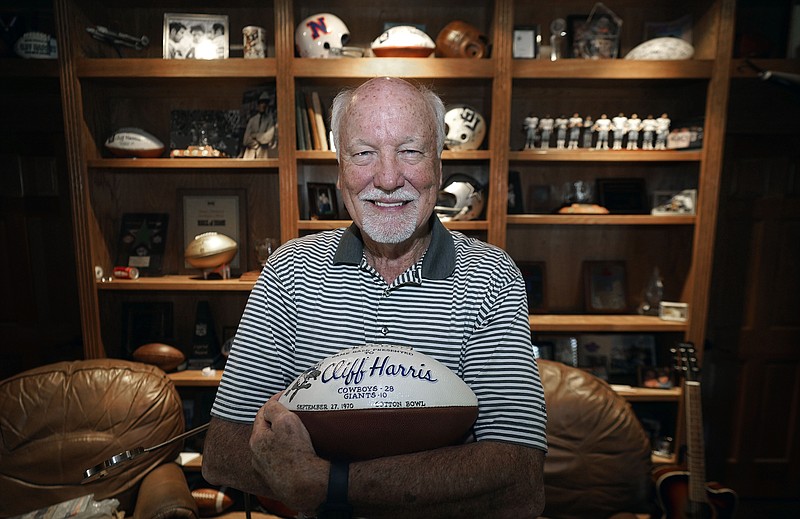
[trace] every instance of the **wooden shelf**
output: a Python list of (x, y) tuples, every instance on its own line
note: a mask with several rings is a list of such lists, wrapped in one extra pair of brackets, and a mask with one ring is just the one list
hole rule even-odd
[(291, 59), (291, 74), (299, 78), (370, 78), (378, 76), (394, 76), (414, 78), (455, 79), (481, 79), (494, 77), (494, 64), (492, 59), (446, 58), (367, 58), (325, 60), (306, 58)]
[[(678, 401), (681, 396), (681, 388), (663, 389), (640, 388), (629, 386), (611, 386), (617, 393), (630, 401)], [(215, 370), (211, 376), (204, 376), (200, 370), (185, 370), (180, 372), (169, 373), (168, 376), (177, 387), (218, 387), (224, 370)]]
[[(479, 150), (457, 151), (444, 150), (441, 158), (445, 161), (459, 161), (482, 160), (490, 160), (492, 153), (487, 150)], [(336, 158), (335, 152), (330, 151), (308, 150), (298, 150), (295, 154), (296, 159), (303, 162), (325, 162), (336, 163)]]
[(550, 79), (644, 79), (650, 80), (689, 79), (709, 79), (712, 74), (713, 60), (672, 60), (668, 61), (656, 60), (651, 61), (639, 60), (626, 60), (622, 59), (608, 60), (563, 59), (555, 61), (543, 60), (525, 60), (515, 59), (512, 63), (512, 74), (513, 78)]
[(262, 80), (268, 77), (275, 77), (277, 69), (275, 58), (253, 59), (244, 59), (232, 58), (221, 60), (169, 60), (153, 58), (95, 59), (84, 58), (77, 60), (76, 71), (79, 78), (91, 78), (100, 79), (125, 78), (141, 80), (147, 78), (155, 79), (159, 78), (180, 79), (205, 78), (221, 79), (242, 78), (255, 78)]
[(570, 150), (551, 149), (545, 150), (537, 149), (533, 150), (513, 151), (509, 153), (509, 161), (514, 162), (696, 162), (701, 160), (702, 154), (701, 150), (602, 150), (586, 149)]
[(223, 169), (264, 169), (277, 170), (279, 163), (278, 159), (256, 159), (252, 160), (235, 158), (101, 158), (97, 159), (89, 159), (87, 163), (88, 167), (94, 169), (130, 169), (134, 170), (143, 169)]
[(211, 375), (206, 376), (199, 370), (186, 370), (167, 374), (176, 387), (217, 387), (222, 377), (223, 370), (214, 370)]
[(661, 216), (643, 215), (621, 215), (617, 214), (595, 215), (561, 214), (526, 214), (522, 215), (507, 215), (507, 221), (508, 225), (693, 225), (696, 221), (696, 216), (690, 215)]
[[(298, 223), (298, 229), (318, 232), (324, 230), (330, 230), (348, 226), (353, 222), (349, 220), (300, 220)], [(468, 231), (484, 231), (488, 229), (488, 223), (484, 220), (476, 221), (456, 221), (444, 223), (445, 227), (453, 230)]]
[(569, 315), (547, 314), (529, 315), (530, 328), (535, 332), (570, 332), (574, 333), (585, 332), (676, 332), (680, 333), (685, 332), (687, 326), (686, 322), (669, 321), (653, 316), (629, 315), (585, 315), (581, 314)]
[(135, 280), (117, 279), (110, 281), (96, 283), (98, 290), (105, 291), (225, 291), (239, 291), (248, 292), (253, 289), (254, 279), (230, 279), (226, 280), (216, 279), (205, 280), (195, 275), (166, 275), (159, 277), (141, 277)]
[(57, 60), (43, 59), (2, 58), (0, 61), (0, 78), (20, 78), (24, 79), (47, 78), (58, 80), (59, 76), (59, 65)]
[(679, 388), (662, 389), (612, 385), (612, 389), (619, 395), (632, 402), (679, 402), (683, 391)]

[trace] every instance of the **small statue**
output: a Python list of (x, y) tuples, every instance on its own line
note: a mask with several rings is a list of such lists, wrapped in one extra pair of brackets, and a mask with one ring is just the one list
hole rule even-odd
[(655, 149), (660, 150), (666, 150), (666, 143), (669, 132), (671, 121), (668, 116), (667, 113), (663, 113), (660, 117), (656, 119), (656, 136)]
[(563, 115), (555, 119), (555, 126), (557, 134), (556, 141), (556, 145), (557, 149), (565, 149), (566, 135), (567, 135), (568, 119)]
[(586, 149), (592, 148), (592, 143), (593, 129), (594, 123), (593, 118), (588, 114), (583, 121), (583, 142), (582, 147)]
[(622, 150), (622, 143), (626, 128), (627, 121), (627, 117), (623, 113), (619, 113), (617, 116), (612, 119), (613, 133), (613, 150)]
[(627, 121), (627, 130), (628, 134), (627, 149), (630, 150), (638, 150), (638, 142), (639, 132), (642, 126), (642, 122), (636, 113), (633, 113)]
[(548, 149), (549, 147), (551, 134), (554, 127), (554, 120), (549, 114), (541, 118), (539, 122), (539, 127), (541, 138), (541, 142), (540, 147), (543, 149)]
[(526, 141), (524, 147), (526, 150), (535, 148), (535, 141), (539, 120), (540, 119), (532, 114), (530, 114), (524, 119), (523, 128), (526, 133)]
[(642, 133), (642, 149), (647, 150), (651, 150), (654, 148), (653, 141), (657, 124), (652, 114), (649, 114), (643, 122), (641, 127)]
[(579, 141), (581, 127), (583, 126), (583, 120), (578, 113), (574, 113), (568, 120), (569, 135), (569, 139), (567, 147), (569, 149), (578, 149), (578, 139)]
[(611, 127), (612, 121), (608, 119), (607, 114), (602, 114), (598, 120), (597, 120), (592, 128), (593, 131), (597, 133), (597, 139), (595, 149), (609, 150), (608, 141), (609, 134)]
[(658, 267), (655, 267), (653, 272), (643, 293), (643, 301), (639, 306), (637, 311), (641, 315), (659, 315), (659, 305), (663, 297), (663, 284)]

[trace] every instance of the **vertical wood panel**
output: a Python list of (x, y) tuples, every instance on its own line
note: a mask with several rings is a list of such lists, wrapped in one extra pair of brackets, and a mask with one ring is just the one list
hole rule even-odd
[(98, 317), (99, 313), (97, 293), (95, 288), (94, 264), (91, 249), (93, 224), (92, 223), (90, 198), (88, 188), (85, 149), (83, 144), (86, 131), (82, 120), (83, 108), (80, 82), (75, 73), (75, 63), (77, 51), (74, 43), (80, 40), (74, 32), (72, 21), (76, 14), (71, 11), (71, 3), (67, 0), (54, 0), (57, 26), (57, 42), (59, 49), (59, 62), (67, 157), (72, 205), (77, 277), (84, 345), (84, 357), (89, 358), (99, 358), (105, 356)]

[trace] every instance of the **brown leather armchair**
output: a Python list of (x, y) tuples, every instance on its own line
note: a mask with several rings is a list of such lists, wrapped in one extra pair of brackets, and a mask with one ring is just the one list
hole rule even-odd
[(563, 519), (582, 518), (631, 517), (633, 513), (652, 513), (651, 448), (647, 436), (628, 402), (614, 392), (608, 384), (593, 375), (558, 362), (539, 360), (539, 368), (545, 393), (548, 415), (547, 431), (549, 448), (544, 467), (544, 477), (546, 497), (545, 517)]
[(182, 404), (175, 388), (164, 372), (154, 366), (119, 360), (100, 359), (51, 364), (22, 373), (0, 382), (0, 497), (0, 517), (17, 515), (91, 493), (97, 501), (113, 497), (120, 501), (120, 509), (137, 519), (174, 517), (192, 519), (199, 515), (181, 468), (173, 461), (182, 446), (179, 442), (138, 457), (114, 470), (105, 478), (82, 485), (84, 471), (123, 451), (156, 445), (185, 431)]

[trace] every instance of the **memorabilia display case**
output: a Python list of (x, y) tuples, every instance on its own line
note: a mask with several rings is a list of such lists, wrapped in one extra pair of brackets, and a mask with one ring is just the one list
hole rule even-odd
[[(404, 2), (237, 0), (226, 2), (107, 2), (102, 6), (87, 0), (56, 0), (60, 62), (76, 233), (78, 273), (86, 357), (126, 356), (129, 322), (139, 319), (188, 353), (199, 302), (208, 302), (221, 343), (233, 333), (260, 264), (253, 244), (266, 238), (286, 240), (349, 223), (336, 188), (336, 153), (325, 148), (326, 128), (314, 135), (304, 128), (311, 121), (323, 121), (338, 89), (378, 75), (403, 76), (431, 86), (449, 105), (466, 104), (484, 117), (488, 130), (478, 149), (447, 149), (443, 155), (444, 176), (467, 174), (484, 186), (486, 205), (479, 218), (447, 222), (447, 226), (506, 249), (519, 264), (536, 265), (536, 306), (530, 317), (533, 341), (558, 349), (562, 341), (593, 334), (612, 342), (645, 336), (651, 352), (641, 367), (670, 365), (669, 347), (688, 340), (703, 348), (733, 39), (734, 0), (652, 1), (645, 10), (636, 0), (611, 2), (598, 23), (610, 25), (613, 38), (593, 41), (587, 20), (596, 20), (591, 3), (574, 1), (464, 0), (455, 15), (450, 1), (412, 0)], [(172, 148), (176, 111), (238, 112), (257, 89), (271, 89), (278, 144), (258, 158), (171, 156), (169, 149), (157, 158), (119, 158), (104, 148), (105, 139), (121, 127), (141, 127)], [(185, 192), (220, 198), (236, 194), (237, 209), (228, 213), (241, 233), (238, 263), (231, 279), (209, 279), (185, 265)], [(391, 24), (415, 25), (434, 39), (455, 17), (478, 29), (485, 48), (480, 57), (370, 57), (369, 46)], [(165, 213), (169, 221), (161, 275), (108, 281), (117, 262), (121, 228), (125, 214)], [(634, 137), (642, 146), (598, 150), (586, 116), (599, 120), (604, 115), (642, 121), (668, 114), (674, 129), (700, 119), (701, 147), (658, 149), (645, 144), (646, 126)], [(170, 35), (166, 15), (172, 20), (226, 21), (227, 59), (164, 59)], [(334, 13), (347, 25), (349, 54), (328, 59), (295, 56), (295, 29), (302, 20), (318, 13)], [(623, 59), (634, 47), (665, 30), (691, 37), (691, 59)], [(586, 302), (599, 280), (587, 278), (586, 262), (613, 262), (625, 276), (624, 288), (613, 304)], [(568, 119), (579, 115), (583, 125), (573, 145), (561, 148), (558, 123), (543, 147), (540, 132), (526, 143), (526, 117)], [(656, 268), (664, 285), (660, 300), (686, 304), (685, 321), (636, 313)], [(640, 388), (629, 365), (620, 391), (633, 402), (678, 405), (680, 391)], [(565, 186), (587, 183), (596, 196), (588, 201), (610, 213), (559, 211), (569, 206)], [(151, 42), (142, 49), (112, 45), (92, 37), (87, 28), (101, 26)], [(653, 215), (649, 209), (683, 190), (696, 191), (692, 211)], [(262, 28), (264, 57), (243, 57), (243, 30), (253, 26)], [(208, 379), (180, 374), (174, 378), (181, 385), (208, 386)], [(515, 34), (526, 38), (527, 49), (516, 49)], [(594, 370), (602, 367), (575, 357), (575, 363)], [(594, 44), (600, 54), (586, 56)]]

